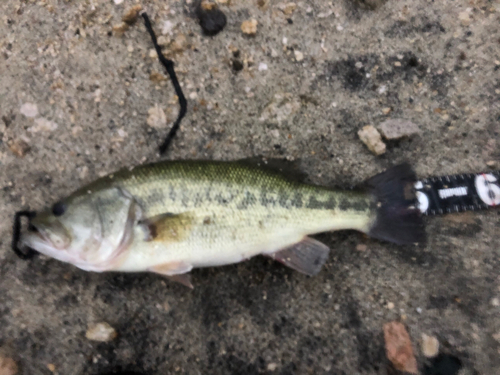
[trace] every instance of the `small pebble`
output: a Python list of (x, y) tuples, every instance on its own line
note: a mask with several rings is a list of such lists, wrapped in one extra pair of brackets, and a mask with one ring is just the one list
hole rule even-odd
[(356, 246), (356, 250), (362, 252), (366, 251), (367, 249), (367, 245), (363, 244), (359, 244)]
[(394, 309), (395, 306), (393, 302), (388, 302), (386, 307), (390, 310)]
[(175, 38), (173, 42), (170, 45), (170, 49), (174, 52), (181, 52), (183, 51), (187, 48), (189, 43), (185, 35), (181, 33), (179, 33)]
[(18, 367), (15, 361), (11, 358), (0, 355), (0, 375), (14, 375), (18, 374)]
[(20, 113), (29, 118), (33, 118), (37, 116), (38, 114), (38, 109), (36, 104), (32, 103), (24, 103), (20, 108)]
[(157, 83), (161, 82), (166, 80), (166, 77), (162, 74), (158, 72), (154, 71), (150, 74), (149, 78), (152, 82)]
[(56, 366), (54, 364), (50, 363), (47, 366), (48, 370), (52, 372), (55, 372), (56, 368)]
[(106, 342), (112, 341), (117, 337), (117, 333), (115, 329), (106, 322), (102, 322), (93, 325), (89, 327), (86, 333), (86, 338), (93, 341)]
[(159, 36), (157, 40), (158, 45), (163, 46), (161, 47), (167, 46), (170, 42), (171, 41), (170, 38), (163, 35), (161, 36)]
[(17, 139), (12, 141), (8, 144), (8, 146), (12, 153), (18, 157), (23, 157), (29, 152), (30, 148), (29, 144), (23, 140), (21, 139)]
[(367, 125), (358, 131), (358, 135), (362, 142), (367, 146), (370, 151), (376, 155), (383, 155), (386, 151), (386, 145), (382, 140), (379, 132), (371, 125)]
[(390, 140), (403, 138), (404, 137), (408, 137), (418, 133), (420, 131), (419, 127), (415, 124), (408, 120), (394, 118), (396, 119), (389, 119), (381, 123), (378, 128), (383, 137)]
[(232, 67), (233, 71), (238, 72), (244, 69), (244, 65), (242, 61), (237, 59), (233, 59), (232, 62)]
[(358, 61), (358, 62), (355, 63), (355, 66), (357, 69), (361, 69), (363, 67), (363, 63)]
[(50, 132), (56, 130), (58, 126), (55, 122), (48, 120), (44, 118), (37, 118), (35, 121), (35, 125), (30, 128), (30, 131), (34, 133), (43, 132)]
[(486, 165), (491, 168), (495, 168), (497, 164), (496, 161), (492, 160), (487, 162), (486, 161)]
[(275, 371), (277, 369), (278, 365), (275, 363), (269, 363), (267, 366), (267, 370), (271, 371)]
[(269, 6), (270, 0), (257, 0), (257, 4), (260, 9), (264, 11), (267, 10)]
[(243, 21), (241, 25), (241, 29), (243, 33), (243, 34), (247, 35), (252, 36), (256, 35), (257, 31), (257, 27), (258, 23), (257, 20), (253, 19), (248, 20), (244, 21)]
[(492, 335), (493, 339), (500, 343), (500, 331)]
[(196, 12), (199, 22), (201, 28), (204, 34), (209, 36), (213, 36), (217, 34), (225, 28), (227, 21), (227, 17), (218, 6), (215, 2), (203, 0), (199, 5)]
[(166, 20), (163, 24), (162, 31), (161, 31), (163, 35), (171, 34), (172, 31), (175, 25), (170, 20)]
[(301, 51), (295, 50), (294, 53), (295, 58), (297, 62), (303, 61), (304, 57), (303, 53)]
[(114, 0), (114, 2), (117, 6), (118, 5), (122, 4), (124, 0)]
[(125, 11), (122, 17), (122, 21), (128, 25), (132, 25), (137, 21), (139, 14), (142, 10), (142, 5), (138, 4), (133, 6)]
[(468, 12), (464, 11), (462, 12), (460, 12), (458, 17), (460, 21), (463, 26), (469, 26), (470, 24), (470, 17)]
[(422, 338), (421, 349), (425, 357), (430, 358), (436, 357), (439, 351), (439, 342), (436, 337), (427, 335), (426, 334), (422, 334)]
[(500, 299), (498, 298), (492, 298), (491, 301), (491, 305), (495, 307), (496, 307), (500, 306)]
[(288, 3), (285, 5), (283, 10), (284, 14), (289, 15), (293, 14), (293, 13), (296, 9), (297, 8), (297, 4), (292, 2), (290, 3)]
[(387, 115), (393, 110), (389, 107), (384, 108), (382, 109), (382, 113), (385, 115)]
[(420, 314), (422, 313), (422, 308), (418, 307), (417, 306), (416, 311), (419, 315)]
[(266, 63), (259, 63), (258, 70), (260, 71), (264, 71), (268, 70), (268, 67)]
[(397, 61), (394, 63), (394, 66), (399, 67), (401, 67), (401, 62)]
[(165, 113), (162, 108), (157, 105), (153, 106), (155, 107), (151, 107), (148, 111), (148, 115), (147, 122), (148, 125), (154, 128), (163, 128), (165, 127), (167, 123), (167, 119)]
[(121, 36), (128, 30), (129, 26), (124, 22), (121, 23), (113, 26), (112, 30), (114, 35), (119, 36)]

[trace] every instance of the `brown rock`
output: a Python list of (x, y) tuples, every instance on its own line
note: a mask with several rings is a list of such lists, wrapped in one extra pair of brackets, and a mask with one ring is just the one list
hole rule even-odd
[(162, 74), (158, 72), (154, 71), (150, 74), (149, 80), (150, 79), (152, 82), (157, 83), (158, 83), (162, 81), (166, 80), (166, 77)]
[(417, 363), (414, 355), (410, 337), (405, 327), (401, 322), (393, 321), (388, 323), (384, 324), (383, 330), (386, 350), (386, 354), (388, 358), (397, 370), (413, 374), (418, 374)]
[(18, 374), (18, 368), (16, 362), (11, 358), (0, 355), (0, 375), (14, 375)]
[(288, 16), (292, 15), (295, 10), (296, 10), (297, 6), (297, 4), (293, 2), (292, 2), (284, 5), (282, 10), (284, 14)]
[(187, 47), (188, 45), (188, 41), (185, 35), (181, 33), (179, 33), (175, 38), (173, 42), (170, 45), (170, 49), (174, 52), (180, 52), (184, 51)]
[(121, 36), (127, 31), (129, 27), (126, 23), (123, 22), (119, 24), (113, 26), (112, 30), (114, 35), (117, 36)]
[(139, 14), (142, 10), (142, 5), (138, 4), (130, 8), (125, 11), (122, 17), (122, 21), (128, 25), (132, 25), (137, 21)]
[(217, 7), (217, 4), (214, 2), (209, 1), (205, 0), (203, 0), (200, 5), (200, 7), (204, 10), (209, 11)]
[(386, 145), (382, 140), (379, 132), (372, 125), (368, 125), (364, 127), (359, 131), (358, 130), (358, 135), (361, 140), (368, 148), (372, 152), (376, 155), (380, 155), (386, 152)]
[(257, 31), (257, 27), (258, 23), (257, 20), (253, 19), (252, 19), (242, 22), (241, 27), (242, 32), (246, 35), (252, 36), (256, 35)]
[(356, 250), (362, 252), (366, 251), (367, 249), (367, 245), (363, 244), (359, 244), (356, 246)]
[(257, 4), (260, 9), (266, 11), (269, 7), (270, 0), (257, 0)]
[(28, 143), (21, 139), (17, 139), (12, 141), (8, 144), (10, 149), (12, 153), (18, 157), (23, 157), (29, 152), (30, 148), (29, 144)]

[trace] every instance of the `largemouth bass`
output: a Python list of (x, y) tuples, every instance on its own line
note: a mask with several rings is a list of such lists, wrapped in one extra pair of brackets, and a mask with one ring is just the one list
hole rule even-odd
[(285, 265), (308, 275), (317, 275), (328, 256), (330, 248), (307, 235), (328, 231), (354, 229), (375, 238), (402, 244), (411, 244), (425, 241), (425, 233), (412, 188), (415, 181), (415, 175), (409, 165), (400, 165), (369, 179), (361, 190), (345, 191), (307, 184), (286, 177), (275, 170), (242, 162), (188, 161), (166, 161), (119, 171), (102, 178), (82, 188), (38, 215), (31, 221), (30, 230), (22, 235), (21, 244), (64, 262), (70, 263), (84, 270), (90, 271), (157, 272), (191, 287), (188, 274), (193, 268), (225, 265), (240, 262), (260, 254), (269, 256)]

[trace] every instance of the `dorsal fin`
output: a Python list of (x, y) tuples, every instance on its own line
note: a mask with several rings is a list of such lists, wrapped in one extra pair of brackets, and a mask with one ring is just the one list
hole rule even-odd
[(256, 156), (238, 160), (235, 162), (243, 165), (262, 168), (262, 169), (274, 172), (283, 176), (290, 180), (297, 182), (304, 182), (308, 177), (306, 173), (301, 169), (301, 160), (297, 159), (292, 161), (284, 159), (272, 158), (268, 158), (261, 156)]

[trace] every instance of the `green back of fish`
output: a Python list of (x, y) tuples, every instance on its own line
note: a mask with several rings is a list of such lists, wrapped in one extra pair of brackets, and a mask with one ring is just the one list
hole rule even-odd
[(100, 179), (83, 189), (83, 193), (112, 186), (122, 187), (137, 199), (147, 216), (162, 214), (166, 212), (179, 213), (198, 208), (211, 206), (212, 207), (231, 208), (235, 210), (264, 209), (268, 210), (279, 209), (298, 210), (325, 210), (370, 212), (373, 208), (372, 199), (364, 193), (352, 191), (338, 191), (324, 187), (305, 184), (276, 171), (262, 166), (254, 166), (238, 162), (193, 161), (166, 161), (123, 170)]

